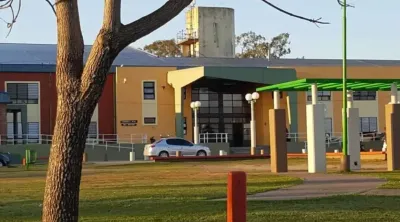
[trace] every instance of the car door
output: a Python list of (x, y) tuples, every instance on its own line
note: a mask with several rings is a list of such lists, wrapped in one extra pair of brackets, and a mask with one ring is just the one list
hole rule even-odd
[(195, 148), (193, 144), (192, 143), (188, 141), (183, 139), (179, 139), (179, 144), (181, 144), (182, 148), (182, 154), (185, 156), (192, 156), (196, 155), (196, 150), (193, 148)]
[(172, 138), (170, 139), (166, 139), (166, 142), (168, 146), (167, 150), (170, 156), (176, 156), (176, 151), (182, 151), (182, 148), (178, 140), (179, 139)]

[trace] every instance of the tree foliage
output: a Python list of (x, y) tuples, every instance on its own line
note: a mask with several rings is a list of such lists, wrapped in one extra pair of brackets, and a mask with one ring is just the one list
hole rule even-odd
[(283, 56), (291, 53), (289, 37), (290, 37), (290, 33), (282, 33), (274, 37), (269, 41), (263, 36), (255, 33), (256, 32), (250, 31), (240, 35), (236, 37), (236, 44), (237, 48), (241, 51), (235, 55), (240, 58), (273, 58), (278, 59)]
[(181, 56), (181, 51), (179, 47), (176, 43), (174, 39), (169, 39), (171, 40), (158, 40), (148, 45), (144, 46), (143, 50), (152, 54), (156, 55), (160, 57), (177, 57)]

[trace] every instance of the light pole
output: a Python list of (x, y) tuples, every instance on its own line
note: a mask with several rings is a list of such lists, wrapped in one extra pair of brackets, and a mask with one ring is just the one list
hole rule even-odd
[(253, 155), (255, 154), (256, 142), (256, 128), (254, 112), (254, 104), (259, 97), (259, 93), (255, 92), (254, 92), (251, 94), (249, 93), (245, 95), (245, 99), (248, 101), (251, 106), (251, 118), (250, 125), (251, 143), (251, 155)]
[(342, 142), (343, 146), (342, 153), (343, 154), (341, 163), (342, 165), (342, 170), (348, 172), (346, 171), (350, 171), (350, 159), (348, 149), (348, 134), (347, 107), (347, 17), (347, 8), (348, 6), (346, 0), (342, 0), (343, 18), (343, 30), (342, 35), (343, 47), (342, 76), (342, 92), (343, 100), (342, 123)]
[(201, 102), (199, 101), (194, 101), (196, 102), (191, 102), (190, 107), (193, 109), (194, 113), (194, 143), (197, 144), (199, 143), (199, 132), (198, 121), (197, 112), (201, 106)]

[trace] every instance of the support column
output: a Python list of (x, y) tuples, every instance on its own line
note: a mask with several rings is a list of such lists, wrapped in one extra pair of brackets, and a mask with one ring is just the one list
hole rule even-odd
[(389, 103), (393, 104), (397, 104), (398, 102), (398, 96), (397, 83), (392, 83), (391, 88), (391, 102)]
[(270, 138), (270, 145), (271, 167), (271, 172), (275, 173), (284, 172), (288, 172), (287, 153), (286, 130), (286, 114), (284, 109), (269, 109), (269, 116)]
[(347, 91), (347, 101), (348, 106), (347, 113), (348, 132), (347, 130), (348, 138), (348, 150), (350, 158), (350, 170), (360, 170), (361, 168), (360, 153), (360, 139), (359, 116), (359, 109), (357, 108), (353, 108), (353, 93), (351, 90)]
[(387, 104), (385, 107), (386, 134), (387, 152), (387, 165), (388, 171), (400, 170), (400, 113), (400, 104)]
[(307, 142), (308, 164), (308, 173), (322, 173), (326, 172), (326, 158), (325, 135), (325, 109), (324, 104), (317, 104), (317, 88), (316, 84), (313, 84), (311, 89), (312, 99), (312, 104), (307, 105), (306, 109), (307, 127)]
[(255, 116), (254, 111), (255, 113), (254, 106), (255, 101), (251, 101), (251, 119), (250, 123), (251, 131), (250, 129), (251, 145), (251, 155), (255, 155), (257, 143), (256, 145), (256, 129)]
[(176, 136), (179, 137), (183, 138), (184, 134), (183, 129), (183, 105), (182, 107), (183, 101), (183, 92), (182, 94), (183, 88), (181, 87), (176, 87), (174, 88), (175, 106), (175, 126)]

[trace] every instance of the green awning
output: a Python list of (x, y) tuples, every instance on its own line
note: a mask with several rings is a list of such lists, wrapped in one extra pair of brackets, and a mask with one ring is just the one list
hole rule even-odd
[[(319, 91), (342, 91), (342, 79), (301, 79), (297, 80), (283, 83), (260, 87), (256, 89), (257, 92), (264, 91), (307, 91), (311, 90), (311, 85), (316, 84)], [(396, 83), (398, 88), (400, 88), (400, 79), (347, 79), (347, 90), (358, 91), (390, 91), (392, 83)]]

